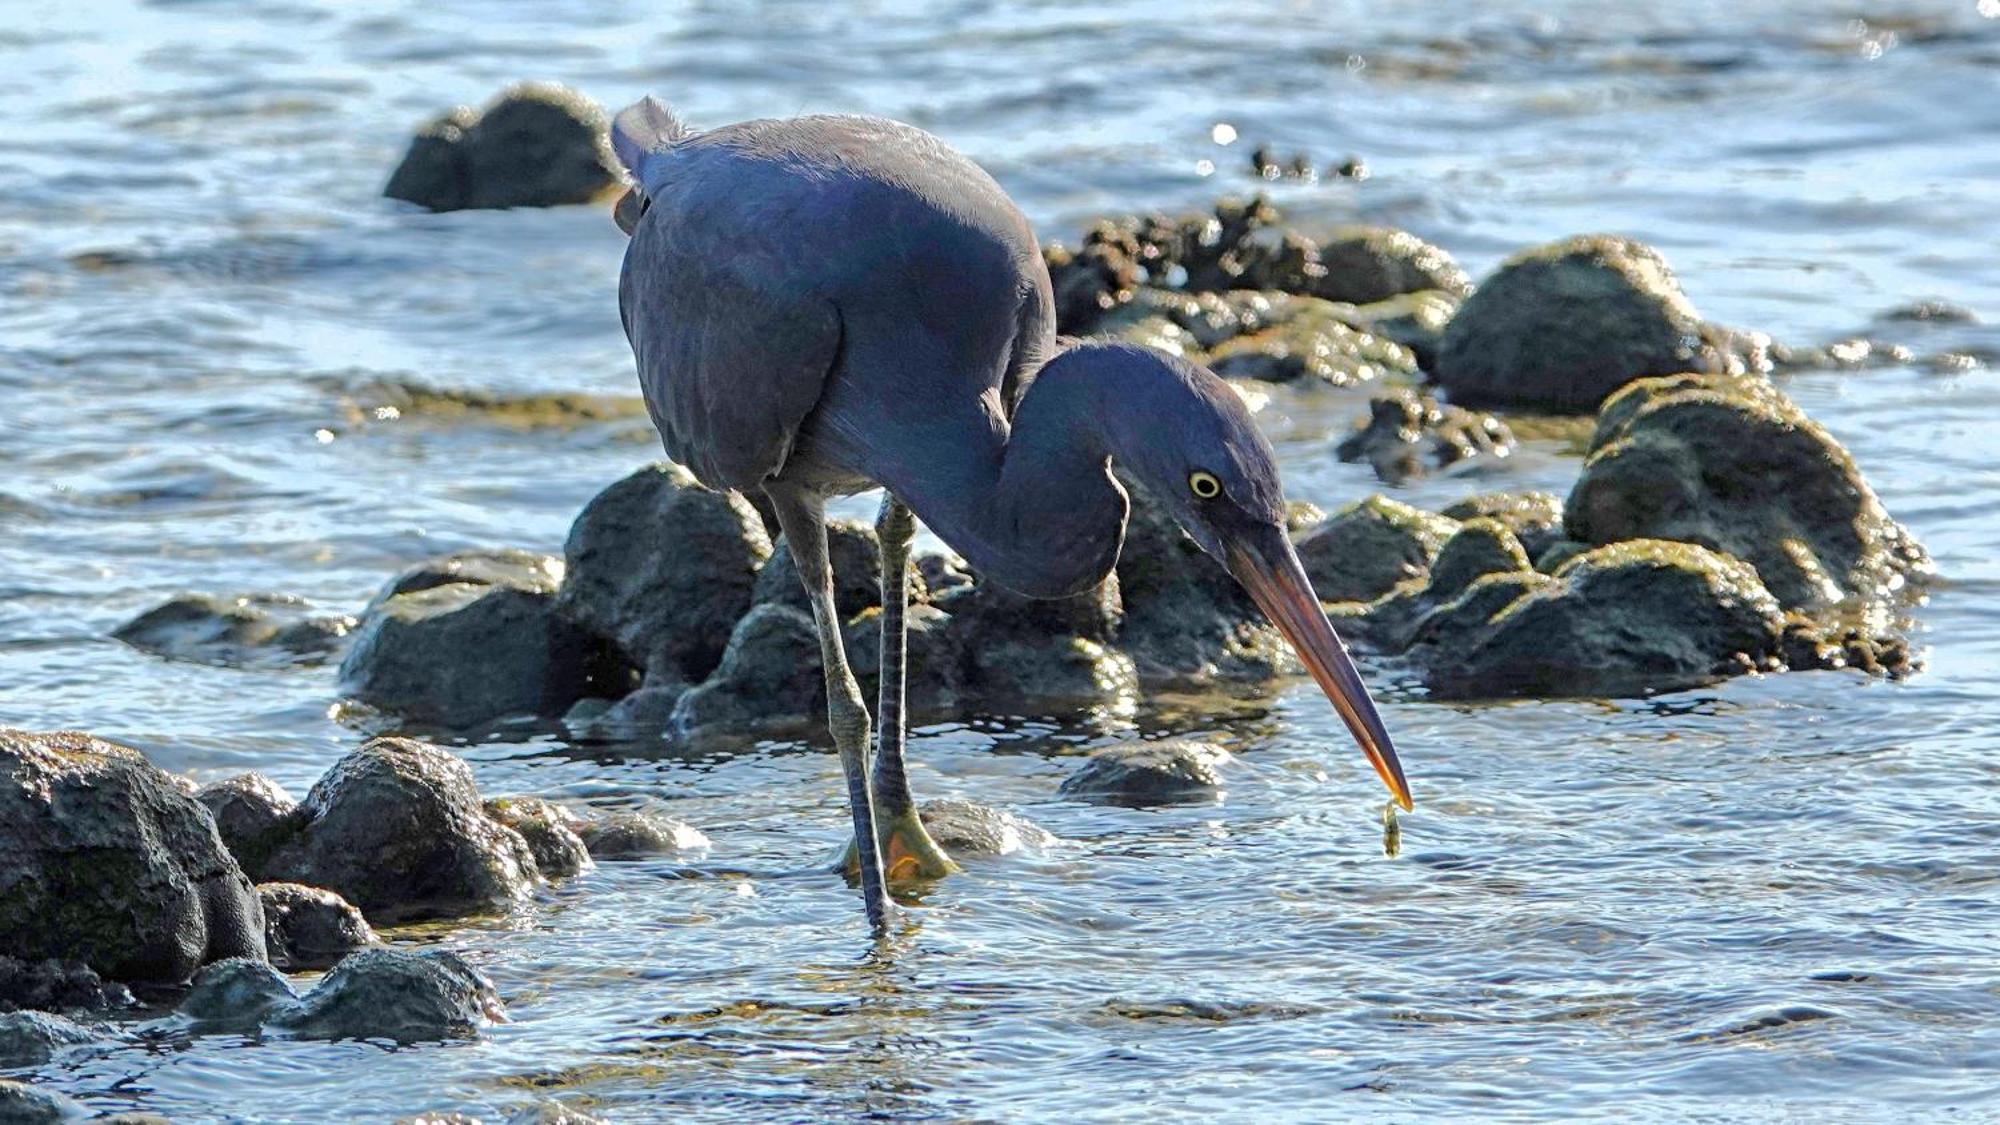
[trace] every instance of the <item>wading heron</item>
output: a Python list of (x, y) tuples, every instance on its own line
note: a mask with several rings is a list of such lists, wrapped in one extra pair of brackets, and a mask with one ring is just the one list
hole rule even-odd
[[(1284, 500), (1272, 452), (1237, 395), (1209, 370), (1161, 352), (1121, 344), (1058, 341), (1050, 279), (1028, 221), (990, 176), (929, 133), (890, 120), (835, 115), (751, 121), (699, 133), (685, 128), (662, 103), (648, 97), (617, 115), (612, 146), (636, 183), (618, 205), (618, 222), (630, 236), (620, 283), (620, 310), (650, 414), (669, 455), (712, 489), (762, 490), (772, 504), (810, 599), (823, 657), (829, 726), (846, 777), (865, 910), (879, 933), (890, 914), (885, 875), (936, 877), (956, 869), (918, 820), (904, 769), (905, 613), (913, 514), (986, 579), (1033, 598), (1074, 595), (1104, 580), (1119, 556), (1129, 507), (1112, 465), (1142, 481), (1200, 547), (1230, 571), (1293, 646), (1399, 804), (1412, 805), (1396, 752), (1360, 677), (1324, 614), (1286, 534)], [(883, 596), (878, 748), (870, 755), (870, 716), (844, 654), (823, 524), (825, 499), (878, 487), (886, 493), (878, 520)]]

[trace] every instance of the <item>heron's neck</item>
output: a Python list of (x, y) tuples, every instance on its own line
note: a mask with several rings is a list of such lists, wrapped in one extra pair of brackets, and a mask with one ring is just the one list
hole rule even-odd
[(1123, 400), (1116, 384), (1127, 373), (1097, 349), (1082, 344), (1059, 354), (1039, 371), (1009, 423), (996, 417), (988, 447), (970, 450), (962, 479), (931, 479), (899, 491), (927, 526), (986, 578), (1031, 597), (1058, 597), (1087, 590), (1109, 575), (1121, 551), (1129, 500), (1110, 472), (1122, 429), (1112, 411)]

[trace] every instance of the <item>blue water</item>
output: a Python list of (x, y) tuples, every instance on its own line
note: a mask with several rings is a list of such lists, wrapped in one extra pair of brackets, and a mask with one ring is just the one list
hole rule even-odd
[[(612, 297), (623, 240), (600, 208), (425, 215), (378, 197), (414, 125), (521, 78), (562, 79), (612, 106), (657, 91), (697, 124), (806, 111), (884, 112), (932, 129), (988, 166), (1050, 238), (1105, 212), (1188, 207), (1247, 189), (1251, 145), (1367, 161), (1366, 181), (1267, 185), (1303, 228), (1359, 219), (1405, 226), (1447, 247), (1477, 276), (1523, 244), (1605, 229), (1658, 245), (1707, 316), (1806, 344), (1871, 330), (1911, 345), (1919, 363), (1789, 378), (1786, 390), (1851, 448), (1888, 506), (1932, 549), (1944, 577), (1916, 621), (1925, 672), (1896, 684), (1835, 672), (1755, 678), (1647, 701), (1437, 705), (1386, 664), (1371, 668), (1420, 798), (1396, 860), (1382, 856), (1376, 782), (1307, 683), (1258, 697), (1157, 700), (1124, 717), (968, 716), (913, 739), (916, 787), (1013, 808), (1062, 837), (1047, 853), (981, 862), (935, 891), (885, 956), (868, 955), (851, 891), (817, 869), (844, 831), (834, 759), (788, 743), (718, 758), (655, 745), (574, 745), (536, 728), (461, 747), (486, 790), (667, 809), (715, 841), (693, 862), (608, 863), (507, 918), (394, 935), (458, 948), (496, 980), (514, 1019), (472, 1043), (393, 1049), (128, 1030), (133, 1040), (27, 1073), (100, 1109), (150, 1108), (183, 1120), (373, 1120), (448, 1108), (489, 1116), (551, 1098), (618, 1120), (835, 1119), (1126, 1120), (1148, 1113), (1255, 1121), (1360, 1116), (1896, 1119), (2000, 1114), (2000, 613), (1999, 373), (1933, 374), (1923, 356), (2000, 347), (2000, 14), (1991, 3), (1319, 4), (728, 5), (5, 1), (0, 35), (0, 722), (94, 730), (204, 779), (256, 767), (298, 792), (363, 735), (325, 668), (237, 670), (163, 662), (109, 640), (109, 629), (178, 590), (283, 591), (350, 613), (406, 561), (466, 546), (556, 548), (580, 505), (655, 450), (637, 419), (522, 429), (472, 417), (376, 415), (392, 388), (629, 395), (634, 384)], [(1078, 805), (1055, 795), (1076, 754), (1109, 740), (1171, 730), (1212, 736), (1243, 758), (1218, 803), (1150, 813)], [(1277, 392), (1265, 411), (1294, 495), (1331, 507), (1380, 486), (1330, 454), (1367, 392)], [(1417, 481), (1396, 494), (1427, 506), (1497, 486), (1566, 489), (1577, 467), (1559, 442), (1538, 443), (1491, 476)], [(1971, 306), (1989, 325), (1873, 325), (1884, 308), (1927, 296)]]

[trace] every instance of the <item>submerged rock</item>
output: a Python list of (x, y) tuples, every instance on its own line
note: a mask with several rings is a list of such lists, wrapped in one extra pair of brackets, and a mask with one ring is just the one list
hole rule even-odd
[(932, 839), (951, 856), (961, 859), (978, 856), (1004, 856), (1023, 851), (1041, 851), (1057, 842), (1053, 834), (1011, 812), (959, 798), (946, 797), (926, 801), (919, 807), (919, 816)]
[(225, 848), (207, 811), (136, 751), (77, 732), (36, 733), (0, 728), (0, 856), (0, 951), (27, 961), (56, 958), (79, 960), (103, 975), (124, 981), (179, 983), (208, 961), (234, 956), (264, 957), (263, 920), (253, 886)]
[(1593, 411), (1603, 399), (1632, 379), (1704, 368), (1702, 321), (1681, 290), (1663, 258), (1651, 248), (1629, 239), (1598, 235), (1578, 237), (1516, 254), (1474, 292), (1444, 331), (1434, 373), (1454, 402), (1466, 406), (1517, 406), (1571, 412)]
[(130, 646), (170, 659), (226, 666), (263, 666), (306, 665), (322, 662), (342, 647), (357, 621), (350, 616), (313, 614), (304, 599), (270, 594), (224, 595), (184, 593), (120, 626), (112, 635)]
[(632, 663), (647, 670), (648, 676), (700, 683), (720, 662), (738, 621), (750, 607), (759, 569), (773, 552), (758, 511), (738, 494), (708, 491), (683, 468), (663, 462), (634, 473), (599, 493), (573, 523), (564, 549), (567, 569), (559, 597), (559, 611), (589, 631), (614, 642)]
[(83, 1120), (89, 1115), (82, 1105), (63, 1095), (28, 1084), (7, 1079), (0, 1079), (0, 1121), (13, 1125), (52, 1125)]
[(297, 994), (283, 975), (264, 961), (246, 958), (233, 958), (206, 966), (197, 976), (178, 1009), (182, 1015), (202, 1023), (254, 1028), (297, 1001)]
[(651, 811), (626, 811), (613, 813), (580, 822), (578, 832), (590, 855), (602, 859), (621, 859), (660, 855), (676, 855), (709, 847), (710, 840), (697, 829), (679, 820)]
[(1760, 381), (1691, 374), (1637, 382), (1605, 403), (1580, 479), (1569, 496), (1564, 521), (1570, 538), (1595, 545), (1647, 537), (1701, 544), (1749, 561), (1772, 594), (1788, 609), (1821, 609), (1850, 598), (1877, 604), (1931, 569), (1927, 556), (1913, 538), (1889, 517), (1844, 448), (1781, 394)]
[(0, 1015), (0, 1068), (8, 1069), (42, 1065), (67, 1048), (96, 1042), (97, 1037), (90, 1030), (64, 1017), (41, 1011), (19, 1011)]
[(1368, 602), (1387, 595), (1401, 585), (1425, 578), (1445, 541), (1458, 530), (1458, 522), (1376, 494), (1343, 509), (1296, 543), (1300, 559), (1319, 596), (1325, 601)]
[(685, 734), (705, 727), (727, 727), (736, 732), (793, 726), (825, 714), (825, 692), (818, 635), (812, 619), (803, 612), (789, 606), (768, 603), (755, 606), (737, 623), (719, 664), (705, 681), (678, 699), (669, 726)]
[(243, 867), (255, 870), (276, 844), (293, 829), (297, 804), (289, 794), (261, 772), (247, 772), (200, 787), (193, 795), (209, 812), (224, 843)]
[(1747, 563), (1692, 544), (1637, 539), (1599, 548), (1566, 563), (1553, 578), (1524, 570), (1480, 578), (1457, 600), (1426, 620), (1411, 651), (1433, 693), (1446, 697), (1537, 697), (1634, 695), (1697, 686), (1727, 675), (1777, 666), (1785, 623), (1781, 608)]
[(491, 799), (485, 802), (485, 809), (494, 819), (521, 834), (531, 850), (540, 873), (546, 879), (569, 878), (592, 867), (590, 854), (578, 831), (585, 821), (564, 807), (536, 797), (511, 796)]
[(1339, 442), (1335, 453), (1342, 462), (1368, 461), (1379, 479), (1392, 485), (1483, 456), (1490, 461), (1508, 456), (1517, 444), (1512, 433), (1498, 417), (1440, 403), (1431, 396), (1407, 389), (1377, 396), (1370, 402), (1370, 417), (1366, 426)]
[(508, 88), (479, 113), (462, 106), (431, 121), (420, 130), (383, 191), (386, 196), (411, 202), (435, 211), (587, 203), (619, 184), (623, 178), (607, 140), (607, 120), (601, 108), (582, 94), (552, 83), (527, 83)]
[(1473, 291), (1469, 277), (1446, 251), (1406, 231), (1386, 227), (1352, 226), (1338, 228), (1318, 246), (1318, 260), (1326, 271), (1314, 287), (1314, 294), (1328, 299), (1362, 305), (1421, 291), (1439, 291), (1462, 299)]
[[(631, 675), (614, 652), (556, 612), (556, 590), (545, 574), (490, 571), (479, 576), (495, 580), (423, 585), (379, 599), (371, 608), (340, 670), (341, 690), (349, 696), (415, 720), (462, 728), (517, 714), (560, 714), (579, 698), (606, 687), (623, 691)], [(391, 585), (407, 584), (413, 577), (405, 574)]]
[(301, 883), (333, 890), (378, 921), (451, 916), (506, 907), (528, 894), (537, 873), (532, 851), (520, 834), (486, 815), (469, 769), (462, 760), (432, 745), (405, 738), (377, 738), (342, 758), (315, 784), (300, 807), (298, 832), (277, 848), (259, 870), (260, 879)]
[(1223, 784), (1222, 770), (1235, 759), (1226, 750), (1213, 744), (1187, 739), (1171, 739), (1153, 742), (1124, 743), (1101, 748), (1086, 758), (1082, 766), (1063, 781), (1059, 791), (1066, 796), (1084, 797), (1108, 803), (1141, 806), (1214, 800)]
[(473, 1037), (481, 1027), (505, 1020), (505, 1011), (491, 983), (457, 954), (440, 950), (415, 952), (377, 947), (359, 951), (345, 958), (297, 1003), (275, 1013), (270, 1023), (306, 1039), (384, 1039), (408, 1043)]
[(291, 972), (328, 968), (352, 951), (377, 943), (378, 937), (359, 909), (331, 890), (294, 883), (274, 882), (260, 884), (257, 888), (266, 919), (266, 947), (272, 966)]

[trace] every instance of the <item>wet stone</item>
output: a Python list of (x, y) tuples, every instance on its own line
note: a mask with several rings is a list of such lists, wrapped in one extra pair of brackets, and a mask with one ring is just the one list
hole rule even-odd
[(1326, 601), (1369, 602), (1393, 592), (1398, 586), (1424, 578), (1445, 542), (1458, 530), (1458, 522), (1377, 494), (1342, 509), (1297, 543), (1298, 555), (1319, 596)]
[(1130, 655), (1142, 683), (1167, 684), (1262, 680), (1285, 666), (1282, 643), (1238, 583), (1184, 533), (1169, 511), (1136, 480), (1120, 475), (1132, 501), (1124, 545), (1116, 567), (1121, 618), (1115, 635), (1119, 648)]
[(926, 801), (919, 807), (919, 816), (934, 841), (950, 855), (959, 859), (978, 856), (1004, 856), (1024, 851), (1039, 852), (1057, 842), (1053, 834), (1011, 812), (963, 799), (946, 797)]
[(304, 599), (272, 594), (222, 595), (192, 593), (180, 595), (120, 626), (112, 636), (131, 646), (169, 659), (233, 667), (263, 667), (318, 664), (340, 651), (356, 624), (354, 617), (314, 613)]
[(1544, 551), (1563, 539), (1563, 498), (1552, 493), (1535, 491), (1506, 491), (1477, 494), (1467, 497), (1441, 509), (1440, 514), (1448, 518), (1464, 521), (1479, 518), (1495, 519), (1512, 532), (1529, 557), (1538, 559)]
[[(856, 522), (834, 520), (827, 523), (829, 556), (833, 570), (836, 608), (844, 620), (881, 603), (879, 541), (872, 527)], [(811, 605), (786, 541), (780, 537), (757, 577), (753, 591), (753, 602), (789, 605), (809, 614)]]
[(1367, 425), (1341, 441), (1335, 451), (1341, 462), (1367, 461), (1384, 483), (1395, 484), (1480, 458), (1494, 461), (1509, 455), (1517, 444), (1510, 429), (1497, 417), (1438, 402), (1431, 396), (1407, 389), (1376, 396), (1371, 402)]
[(12, 1125), (55, 1125), (82, 1120), (89, 1116), (81, 1104), (58, 1093), (32, 1085), (7, 1079), (0, 1079), (0, 1121)]
[[(960, 635), (953, 632), (950, 615), (932, 605), (914, 604), (907, 608), (904, 622), (906, 654), (905, 706), (910, 714), (936, 713), (956, 706), (964, 689)], [(850, 665), (873, 712), (879, 688), (881, 625), (879, 612), (869, 612), (852, 620), (844, 632), (844, 642)], [(970, 588), (970, 578), (967, 585), (949, 587), (945, 597)]]
[(541, 875), (547, 879), (574, 877), (591, 867), (590, 853), (578, 832), (585, 822), (567, 808), (539, 798), (514, 796), (489, 799), (485, 804), (486, 811), (496, 820), (520, 833), (529, 846)]
[(1059, 787), (1062, 794), (1116, 804), (1143, 806), (1214, 800), (1223, 784), (1223, 770), (1235, 759), (1225, 750), (1213, 744), (1183, 739), (1129, 743), (1106, 747), (1092, 753)]
[(472, 1038), (481, 1027), (505, 1020), (504, 1009), (491, 983), (456, 953), (439, 950), (415, 952), (377, 947), (356, 952), (343, 960), (295, 1005), (277, 1013), (271, 1023), (306, 1039), (383, 1039), (406, 1043)]
[(1325, 272), (1313, 289), (1313, 295), (1333, 300), (1363, 305), (1421, 291), (1436, 291), (1463, 298), (1473, 290), (1468, 275), (1446, 251), (1408, 232), (1386, 227), (1352, 226), (1338, 228), (1318, 245), (1318, 259)]
[(129, 989), (117, 982), (108, 982), (88, 966), (78, 961), (49, 958), (24, 960), (0, 953), (0, 1012), (22, 1009), (53, 1011), (79, 1009), (99, 1010), (132, 1007), (136, 1001)]
[(1529, 571), (1533, 568), (1525, 551), (1508, 527), (1495, 520), (1479, 517), (1464, 522), (1459, 529), (1441, 548), (1431, 568), (1426, 595), (1437, 601), (1453, 600), (1478, 579), (1489, 574)]
[(485, 813), (469, 768), (459, 758), (435, 746), (405, 738), (377, 738), (341, 759), (315, 784), (300, 807), (300, 829), (257, 871), (262, 880), (292, 882), (331, 889), (378, 921), (453, 916), (508, 907), (528, 894), (538, 871), (526, 840)]
[(395, 596), (450, 585), (497, 586), (533, 592), (552, 593), (558, 589), (565, 573), (562, 557), (514, 548), (497, 548), (458, 552), (426, 560), (400, 573), (379, 592), (363, 613), (374, 610), (382, 603)]
[(825, 692), (817, 630), (810, 616), (790, 606), (769, 603), (755, 606), (736, 625), (718, 666), (706, 680), (678, 699), (668, 725), (683, 734), (707, 728), (739, 733), (794, 727), (825, 713)]
[(62, 1016), (40, 1011), (17, 1011), (0, 1015), (0, 1068), (41, 1066), (68, 1048), (96, 1042), (97, 1036), (84, 1026)]
[(1516, 254), (1479, 286), (1444, 331), (1434, 373), (1453, 401), (1465, 406), (1514, 406), (1569, 412), (1593, 411), (1610, 394), (1633, 379), (1705, 368), (1700, 317), (1684, 295), (1664, 259), (1651, 248), (1632, 240), (1600, 235), (1582, 236)]
[(285, 977), (268, 963), (247, 958), (233, 958), (209, 965), (198, 974), (178, 1010), (184, 1016), (202, 1023), (249, 1027), (259, 1027), (266, 1019), (295, 1002), (298, 996)]
[(265, 913), (267, 950), (272, 966), (290, 972), (328, 968), (353, 951), (376, 943), (379, 939), (358, 908), (330, 890), (293, 883), (262, 883), (257, 888)]
[(0, 728), (0, 856), (0, 950), (29, 963), (52, 957), (80, 961), (109, 978), (135, 982), (180, 983), (201, 965), (227, 956), (264, 956), (262, 913), (249, 879), (225, 848), (207, 811), (136, 751), (77, 732), (34, 733)]
[(578, 833), (592, 857), (605, 860), (677, 855), (709, 847), (710, 840), (697, 829), (679, 820), (651, 811), (624, 811), (582, 821), (578, 827)]
[(580, 93), (551, 83), (527, 83), (508, 88), (478, 113), (461, 106), (429, 122), (419, 132), (383, 192), (388, 197), (412, 202), (434, 211), (588, 203), (616, 186), (622, 177), (607, 140), (608, 123), (602, 109)]
[(249, 869), (255, 869), (284, 836), (293, 830), (297, 804), (287, 792), (260, 772), (247, 772), (200, 787), (193, 795), (209, 812), (224, 843), (240, 864)]

